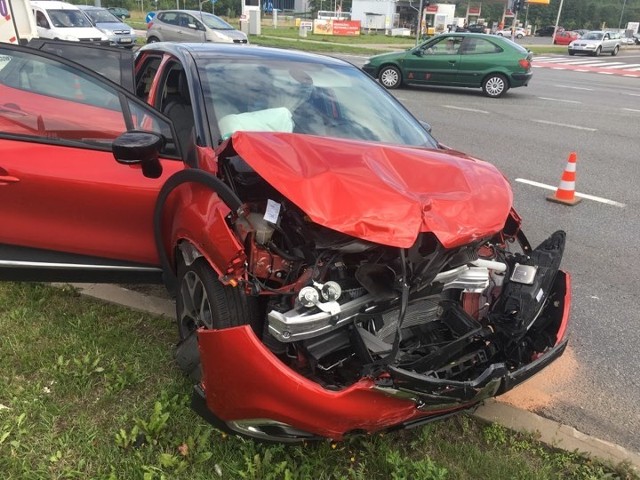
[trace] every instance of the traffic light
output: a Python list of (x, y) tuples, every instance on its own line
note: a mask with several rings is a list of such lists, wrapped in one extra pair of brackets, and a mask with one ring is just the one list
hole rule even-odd
[(514, 12), (517, 12), (521, 10), (523, 6), (524, 2), (524, 0), (513, 0), (512, 2), (512, 6), (511, 10)]

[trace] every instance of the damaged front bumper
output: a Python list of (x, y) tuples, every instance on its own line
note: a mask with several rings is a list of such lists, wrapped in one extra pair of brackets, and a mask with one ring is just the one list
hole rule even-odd
[(248, 326), (219, 330), (198, 330), (203, 373), (202, 382), (194, 391), (192, 406), (201, 415), (219, 428), (265, 440), (294, 441), (321, 437), (339, 439), (350, 433), (365, 433), (415, 426), (472, 407), (487, 398), (504, 393), (533, 376), (561, 356), (567, 345), (566, 333), (571, 300), (570, 275), (558, 270), (552, 289), (555, 301), (546, 305), (543, 314), (552, 318), (550, 325), (555, 344), (518, 369), (511, 370), (503, 363), (493, 363), (473, 380), (463, 382), (440, 379), (390, 366), (385, 374), (375, 378), (363, 378), (349, 387), (339, 390), (329, 390), (298, 374), (285, 365), (259, 340)]

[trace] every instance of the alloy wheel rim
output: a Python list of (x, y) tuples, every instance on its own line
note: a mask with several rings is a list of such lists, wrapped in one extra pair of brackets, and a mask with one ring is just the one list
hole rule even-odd
[(381, 78), (382, 82), (385, 86), (393, 86), (397, 83), (398, 79), (398, 75), (397, 74), (394, 70), (390, 69), (384, 71)]
[(197, 274), (192, 271), (188, 271), (184, 276), (180, 285), (181, 309), (179, 313), (179, 327), (182, 338), (185, 338), (192, 331), (200, 327), (213, 328), (213, 316), (211, 308), (211, 304), (206, 291), (205, 285)]
[(490, 95), (495, 96), (500, 95), (504, 89), (504, 82), (501, 78), (493, 77), (487, 82), (486, 87), (487, 91)]

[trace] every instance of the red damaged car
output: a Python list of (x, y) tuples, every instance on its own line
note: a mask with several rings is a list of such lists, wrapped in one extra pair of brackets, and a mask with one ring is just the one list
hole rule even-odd
[[(143, 47), (136, 56), (133, 73), (123, 51), (111, 64), (108, 53), (86, 54), (83, 65), (96, 64), (120, 86), (86, 67), (40, 49), (0, 46), (0, 274), (4, 280), (162, 281), (175, 296), (178, 329), (177, 364), (194, 379), (193, 408), (220, 428), (261, 439), (291, 441), (381, 431), (417, 425), (468, 408), (514, 387), (558, 358), (565, 348), (571, 294), (569, 276), (559, 268), (565, 244), (565, 232), (557, 231), (536, 248), (531, 248), (512, 205), (512, 193), (506, 178), (492, 165), (439, 145), (408, 111), (365, 73), (343, 61), (322, 56), (259, 47), (157, 43)], [(69, 47), (53, 44), (47, 50), (64, 55)]]

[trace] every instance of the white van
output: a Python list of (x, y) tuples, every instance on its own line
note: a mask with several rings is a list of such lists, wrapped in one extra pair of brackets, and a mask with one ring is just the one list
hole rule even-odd
[(37, 31), (29, 0), (0, 0), (0, 42), (19, 44), (25, 44), (33, 38), (37, 37)]
[(88, 42), (101, 45), (109, 45), (108, 37), (102, 32), (93, 26), (89, 20), (80, 9), (73, 5), (65, 2), (50, 0), (44, 1), (31, 1), (37, 27), (38, 36), (42, 38), (58, 40)]

